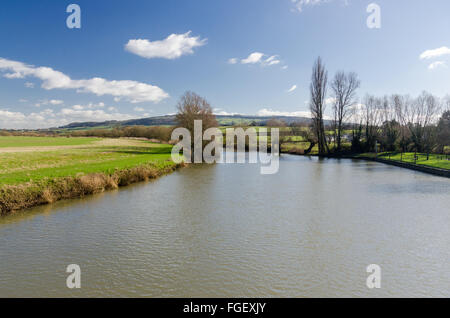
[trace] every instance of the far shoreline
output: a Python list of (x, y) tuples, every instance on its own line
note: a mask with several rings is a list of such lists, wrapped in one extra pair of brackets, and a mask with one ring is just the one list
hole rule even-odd
[(350, 159), (370, 161), (381, 163), (411, 170), (413, 170), (442, 177), (450, 178), (450, 170), (446, 169), (437, 168), (429, 166), (413, 164), (407, 162), (403, 162), (392, 160), (388, 160), (375, 157), (362, 156), (359, 154), (331, 154), (327, 155), (309, 154), (303, 154), (292, 152), (286, 151), (288, 152), (280, 152), (280, 154), (288, 154), (292, 155), (301, 156), (317, 157), (331, 159)]

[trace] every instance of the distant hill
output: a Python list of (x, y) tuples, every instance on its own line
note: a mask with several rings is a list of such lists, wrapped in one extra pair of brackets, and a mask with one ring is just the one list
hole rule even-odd
[[(176, 125), (175, 115), (167, 115), (161, 116), (121, 121), (87, 122), (76, 122), (58, 128), (60, 129), (65, 129), (74, 130), (78, 129), (101, 128), (123, 126), (153, 126)], [(217, 120), (221, 126), (246, 125), (265, 125), (267, 121), (273, 119), (282, 120), (288, 124), (295, 123), (309, 123), (311, 118), (301, 117), (279, 116), (263, 116), (235, 115), (231, 116), (227, 115), (216, 115)]]

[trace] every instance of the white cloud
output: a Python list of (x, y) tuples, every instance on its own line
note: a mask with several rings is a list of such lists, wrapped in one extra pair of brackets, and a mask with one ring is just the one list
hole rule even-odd
[[(257, 112), (257, 116), (265, 116), (263, 117), (277, 116), (298, 117), (311, 118), (311, 112), (309, 111), (296, 111), (292, 112), (276, 111), (271, 109), (267, 109), (266, 108), (262, 109)], [(329, 120), (333, 119), (328, 115), (324, 115), (324, 119)]]
[(56, 105), (60, 105), (64, 104), (64, 101), (60, 100), (53, 99), (51, 100), (41, 100), (37, 103), (34, 105), (37, 107), (39, 107), (43, 105), (51, 105), (55, 106)]
[(305, 6), (312, 6), (328, 2), (332, 1), (330, 0), (291, 0), (295, 7), (295, 11), (302, 12)]
[(259, 52), (253, 52), (255, 53), (251, 53), (246, 59), (242, 59), (241, 62), (243, 64), (255, 64), (261, 62), (262, 58), (263, 58), (264, 54)]
[(3, 76), (10, 79), (17, 78), (36, 77), (43, 81), (41, 87), (47, 90), (58, 89), (75, 89), (79, 92), (90, 93), (96, 94), (97, 96), (110, 95), (121, 98), (127, 98), (131, 103), (146, 102), (158, 102), (170, 96), (160, 88), (149, 84), (129, 80), (111, 81), (97, 77), (89, 79), (73, 80), (67, 75), (48, 67), (36, 67), (19, 62), (0, 58), (0, 70), (11, 72), (7, 73)]
[(146, 39), (135, 39), (129, 40), (125, 47), (126, 50), (137, 55), (148, 59), (155, 58), (176, 59), (184, 55), (193, 54), (193, 48), (202, 46), (206, 44), (207, 39), (200, 39), (200, 37), (191, 37), (190, 35), (191, 31), (184, 34), (171, 34), (166, 39), (159, 41), (150, 41)]
[(111, 120), (124, 120), (136, 118), (141, 116), (120, 113), (114, 108), (108, 108), (109, 112), (102, 109), (88, 109), (89, 105), (85, 106), (79, 105), (75, 105), (71, 108), (64, 108), (57, 112), (56, 112), (51, 109), (46, 109), (39, 112), (33, 112), (29, 114), (25, 114), (21, 112), (14, 112), (7, 109), (0, 109), (0, 129), (30, 129), (56, 127), (75, 122), (95, 121), (97, 122)]
[(39, 128), (39, 122), (44, 122), (48, 117), (50, 120), (53, 115), (51, 110), (45, 110), (38, 113), (31, 113), (26, 115), (21, 112), (14, 112), (4, 109), (0, 109), (0, 129), (6, 129), (29, 128)]
[(333, 105), (335, 103), (336, 99), (332, 97), (328, 97), (330, 98), (325, 99), (325, 105)]
[(214, 107), (213, 112), (215, 115), (230, 116), (237, 115), (237, 113), (230, 113), (220, 108), (215, 108)]
[[(263, 53), (259, 52), (253, 52), (246, 58), (240, 60), (241, 65), (242, 64), (259, 64), (263, 66), (271, 66), (281, 64), (281, 62), (277, 55), (275, 55), (269, 56)], [(228, 60), (229, 65), (230, 64), (237, 64), (239, 60), (236, 58), (232, 58)], [(282, 66), (283, 69), (287, 68), (287, 66)]]
[(25, 115), (19, 112), (13, 112), (6, 110), (1, 110), (0, 108), (0, 120), (5, 122), (7, 123), (13, 121), (23, 120), (25, 117)]
[(101, 109), (97, 109), (79, 110), (71, 108), (64, 108), (57, 114), (64, 122), (85, 121), (94, 121), (117, 120), (123, 120), (135, 118), (135, 116), (115, 112), (111, 113), (108, 113)]
[(440, 57), (446, 55), (450, 55), (450, 48), (444, 46), (440, 48), (429, 50), (424, 51), (420, 56), (420, 59), (430, 59)]
[(144, 108), (140, 107), (136, 107), (135, 106), (134, 111), (139, 112), (143, 112), (146, 110)]
[(286, 92), (290, 93), (296, 90), (297, 89), (297, 85), (294, 85)]
[(76, 105), (72, 106), (72, 108), (77, 110), (88, 109), (95, 109), (102, 108), (106, 105), (102, 102), (98, 103), (90, 103), (86, 105)]
[(433, 70), (439, 67), (445, 67), (446, 69), (447, 65), (445, 62), (441, 61), (437, 61), (432, 63), (428, 66), (429, 71), (430, 70)]
[(26, 86), (24, 87), (30, 88), (34, 88), (34, 83), (28, 82), (27, 81), (24, 85)]
[(274, 65), (276, 65), (282, 62), (277, 58), (277, 56), (275, 55), (273, 56), (271, 56), (268, 58), (263, 62), (264, 64), (269, 66)]
[(49, 103), (52, 105), (59, 105), (64, 104), (64, 101), (60, 100), (58, 100), (52, 99), (54, 100), (50, 100)]
[(276, 111), (269, 109), (263, 108), (265, 109), (262, 109), (257, 112), (257, 116), (265, 116), (263, 117), (272, 116), (280, 116), (299, 117), (305, 117), (309, 118), (311, 117), (311, 113), (308, 111), (300, 111), (290, 112)]

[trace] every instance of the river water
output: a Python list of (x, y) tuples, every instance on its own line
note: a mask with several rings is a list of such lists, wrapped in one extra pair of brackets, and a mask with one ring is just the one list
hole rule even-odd
[[(128, 296), (133, 297), (419, 297), (423, 296), (450, 297), (450, 183), (448, 179), (372, 162), (298, 157), (283, 154), (278, 174), (261, 176), (258, 164), (222, 164), (186, 168), (157, 180), (82, 199), (61, 202), (33, 209), (0, 219), (0, 297), (72, 297)], [(66, 266), (77, 263), (81, 269), (81, 289), (66, 288)], [(381, 289), (369, 289), (366, 285), (368, 264), (378, 264), (381, 268)]]

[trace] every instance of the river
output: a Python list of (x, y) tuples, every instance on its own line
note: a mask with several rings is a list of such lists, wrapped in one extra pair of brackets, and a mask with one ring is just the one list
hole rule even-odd
[[(0, 297), (102, 297), (116, 296), (135, 297), (420, 297), (425, 296), (450, 297), (450, 181), (444, 178), (373, 162), (301, 157), (282, 155), (278, 174), (261, 176), (258, 164), (221, 164), (189, 167), (159, 179), (82, 199), (59, 202), (0, 218)], [(66, 266), (77, 263), (81, 269), (81, 289), (66, 288)], [(366, 285), (368, 264), (378, 264), (381, 268), (381, 289), (369, 289)]]

